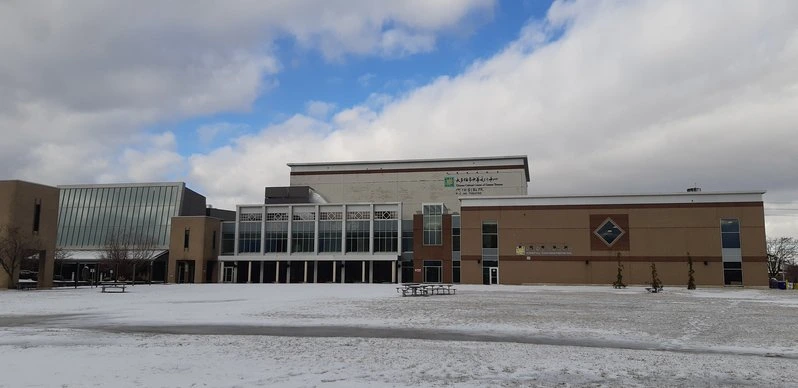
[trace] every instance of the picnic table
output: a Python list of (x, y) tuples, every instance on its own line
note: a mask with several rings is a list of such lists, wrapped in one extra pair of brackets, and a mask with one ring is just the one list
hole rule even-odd
[(442, 295), (451, 295), (456, 293), (456, 290), (453, 284), (430, 284), (408, 283), (396, 288), (398, 293), (401, 293), (403, 297), (406, 296), (419, 296)]
[(123, 282), (104, 282), (100, 284), (102, 293), (106, 293), (117, 292), (124, 293), (126, 288), (127, 284)]

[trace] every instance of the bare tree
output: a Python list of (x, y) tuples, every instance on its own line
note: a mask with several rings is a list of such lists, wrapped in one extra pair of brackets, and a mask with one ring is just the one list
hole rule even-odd
[(785, 266), (794, 263), (798, 255), (798, 239), (790, 237), (781, 237), (777, 238), (767, 239), (768, 278), (774, 278), (785, 269)]
[(19, 227), (0, 227), (0, 266), (8, 275), (10, 279), (8, 284), (10, 288), (16, 288), (18, 283), (18, 276), (24, 261), (33, 256), (37, 256), (41, 251), (41, 246), (40, 242), (35, 236), (26, 234), (20, 231)]
[(114, 271), (114, 280), (128, 280), (135, 281), (136, 267), (147, 264), (154, 259), (158, 251), (156, 242), (152, 237), (140, 234), (132, 233), (113, 233), (107, 240), (101, 256), (101, 265)]

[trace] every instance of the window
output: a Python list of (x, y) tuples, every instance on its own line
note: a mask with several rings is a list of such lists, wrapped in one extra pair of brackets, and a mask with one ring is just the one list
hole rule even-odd
[(452, 252), (460, 252), (460, 215), (452, 215)]
[(41, 199), (36, 198), (34, 206), (33, 231), (34, 233), (38, 233), (40, 228), (41, 205)]
[(423, 245), (442, 245), (442, 222), (443, 204), (438, 204), (436, 205), (423, 205)]
[(617, 242), (622, 235), (626, 232), (616, 224), (611, 218), (607, 218), (594, 232), (607, 246), (612, 246), (616, 242)]
[(259, 253), (261, 248), (261, 222), (254, 222), (249, 221), (245, 222), (240, 222), (239, 227), (239, 253)]
[(412, 220), (401, 220), (402, 230), (402, 252), (405, 253), (414, 251), (413, 223)]
[[(315, 248), (315, 222), (311, 220), (305, 220), (311, 216), (308, 216), (302, 219), (298, 214), (294, 214), (294, 219), (292, 226), (292, 252), (314, 252)], [(306, 213), (311, 214), (315, 217), (315, 213)], [(297, 220), (298, 217), (303, 220)]]
[(215, 254), (216, 248), (217, 232), (218, 231), (214, 230), (212, 236), (212, 249), (214, 252)]
[(482, 226), (482, 263), (483, 267), (494, 267), (498, 266), (498, 227), (496, 221), (483, 221)]
[(326, 221), (319, 221), (319, 252), (342, 252), (342, 222), (340, 220)]
[(456, 283), (460, 283), (460, 266), (461, 262), (459, 261), (453, 261), (453, 271), (452, 282), (458, 284)]
[(742, 273), (740, 227), (738, 219), (720, 219), (721, 232), (722, 256), (725, 285), (742, 285)]
[(374, 221), (374, 252), (398, 252), (398, 220), (383, 220), (379, 219)]
[(369, 252), (370, 247), (369, 242), (370, 236), (370, 221), (346, 221), (346, 252)]
[(287, 252), (288, 248), (288, 212), (280, 212), (278, 213), (267, 213), (265, 236), (265, 252), (270, 253), (276, 253)]
[(222, 222), (222, 237), (221, 254), (225, 255), (226, 254), (231, 255), (235, 253), (235, 222)]
[(739, 220), (735, 219), (721, 219), (721, 228), (722, 248), (741, 248), (740, 239), (740, 233)]
[(186, 228), (184, 231), (184, 250), (186, 250), (189, 248), (190, 230), (191, 229)]

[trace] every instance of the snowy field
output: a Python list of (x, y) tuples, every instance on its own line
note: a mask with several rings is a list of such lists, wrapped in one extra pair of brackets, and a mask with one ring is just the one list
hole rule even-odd
[(369, 386), (748, 386), (795, 387), (798, 382), (798, 292), (770, 290), (710, 289), (691, 291), (671, 288), (660, 294), (648, 294), (641, 288), (615, 290), (609, 287), (525, 286), (458, 286), (457, 295), (404, 298), (397, 295), (394, 285), (291, 284), (213, 285), (134, 286), (126, 294), (103, 294), (97, 289), (62, 289), (46, 291), (0, 291), (0, 387), (205, 387), (298, 386), (346, 387)]

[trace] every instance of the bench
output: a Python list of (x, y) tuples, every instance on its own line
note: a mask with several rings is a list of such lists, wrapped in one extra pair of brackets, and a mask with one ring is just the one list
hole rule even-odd
[(102, 284), (101, 285), (101, 292), (104, 293), (109, 292), (107, 293), (118, 292), (123, 293), (125, 292), (126, 284), (124, 283), (104, 283)]
[(626, 287), (626, 285), (624, 284), (613, 284), (613, 287), (616, 289), (625, 289)]
[(38, 285), (38, 282), (36, 281), (23, 280), (19, 280), (17, 284), (17, 289), (20, 290), (27, 290), (36, 289)]

